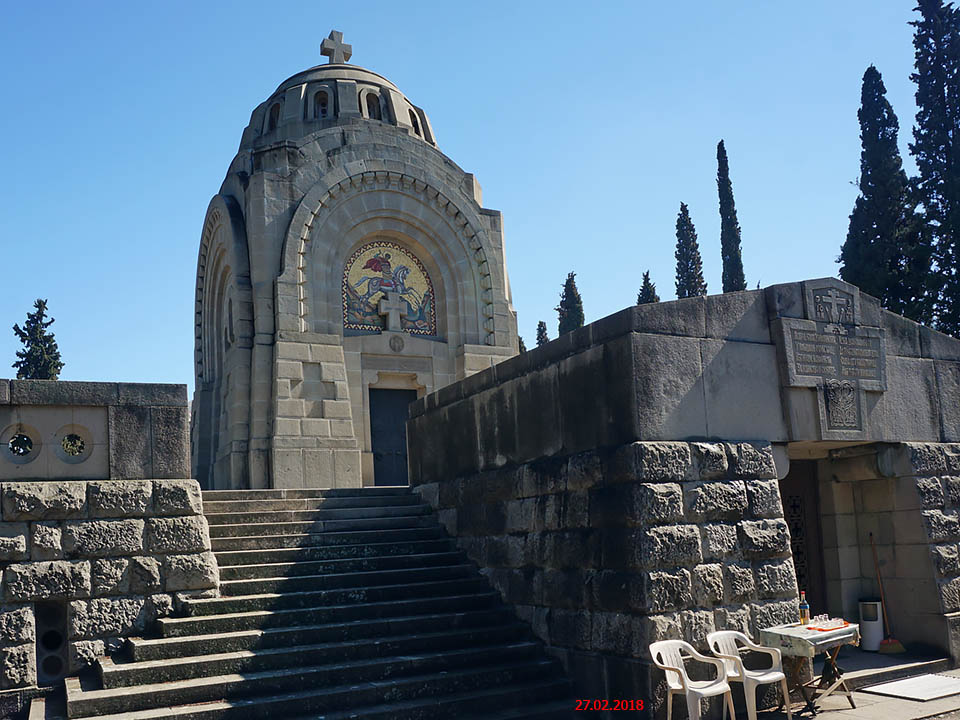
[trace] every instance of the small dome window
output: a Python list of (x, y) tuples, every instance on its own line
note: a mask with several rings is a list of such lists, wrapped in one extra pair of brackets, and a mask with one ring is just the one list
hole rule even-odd
[(324, 91), (319, 91), (314, 94), (313, 99), (313, 115), (314, 119), (323, 119), (329, 117), (329, 95)]
[(419, 122), (416, 113), (411, 109), (409, 112), (409, 118), (415, 134), (419, 137), (423, 136), (422, 135)]
[(280, 118), (281, 107), (280, 103), (276, 103), (271, 106), (269, 112), (267, 132), (270, 132), (276, 129), (279, 124)]
[(366, 102), (367, 114), (370, 119), (378, 120), (382, 119), (379, 95), (375, 93), (368, 93), (366, 97)]

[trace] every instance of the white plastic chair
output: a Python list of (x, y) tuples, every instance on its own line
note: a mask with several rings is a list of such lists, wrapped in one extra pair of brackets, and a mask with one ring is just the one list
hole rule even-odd
[[(787, 717), (792, 720), (788, 687), (785, 675), (783, 671), (781, 653), (779, 649), (757, 645), (744, 633), (736, 631), (718, 631), (709, 634), (707, 639), (710, 649), (725, 665), (727, 682), (742, 682), (743, 686), (748, 716), (748, 720), (757, 720), (756, 697), (756, 688), (761, 685), (779, 682)], [(771, 659), (771, 668), (763, 670), (752, 670), (745, 668), (740, 653), (743, 648), (769, 655)]]
[[(673, 695), (685, 695), (690, 720), (700, 720), (700, 699), (724, 694), (726, 701), (723, 707), (723, 718), (726, 720), (728, 706), (732, 720), (735, 716), (732, 695), (726, 676), (725, 666), (722, 661), (700, 654), (692, 645), (680, 640), (667, 640), (652, 643), (649, 648), (654, 664), (665, 672), (668, 687), (666, 720), (671, 720)], [(688, 658), (699, 662), (715, 665), (718, 676), (712, 680), (691, 680), (688, 676), (683, 662)]]

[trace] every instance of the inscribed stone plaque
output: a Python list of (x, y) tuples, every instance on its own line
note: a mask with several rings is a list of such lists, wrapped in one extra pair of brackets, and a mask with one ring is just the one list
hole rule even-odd
[(860, 296), (858, 288), (832, 278), (803, 282), (805, 318), (778, 318), (773, 324), (781, 365), (782, 383), (789, 387), (806, 387), (815, 389), (819, 406), (821, 440), (855, 440), (865, 438), (865, 392), (882, 392), (886, 390), (885, 346), (883, 329), (861, 325)]

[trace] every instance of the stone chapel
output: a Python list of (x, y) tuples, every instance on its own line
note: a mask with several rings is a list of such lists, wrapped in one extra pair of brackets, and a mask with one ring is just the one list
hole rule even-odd
[(205, 488), (291, 488), (406, 484), (407, 465), (404, 429), (409, 402), (517, 353), (518, 338), (505, 259), (501, 213), (483, 207), (479, 183), (440, 150), (428, 116), (384, 76), (350, 63), (352, 50), (335, 31), (321, 45), (330, 62), (292, 75), (253, 111), (222, 186), (210, 203), (202, 229), (197, 270), (195, 329), (195, 390), (192, 430), (193, 474)]

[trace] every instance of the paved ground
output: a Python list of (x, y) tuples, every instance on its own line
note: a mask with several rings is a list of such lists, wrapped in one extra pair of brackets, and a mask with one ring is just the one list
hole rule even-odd
[[(842, 696), (831, 696), (824, 701), (822, 709), (816, 717), (823, 720), (923, 720), (935, 718), (939, 720), (960, 720), (960, 694), (938, 700), (920, 702), (876, 695), (856, 690), (854, 694), (855, 709), (851, 708), (847, 699)], [(786, 717), (786, 713), (775, 711), (760, 712), (761, 720), (779, 720)], [(960, 669), (941, 673), (942, 674), (960, 677)], [(809, 718), (810, 714), (805, 712), (800, 715), (795, 713), (795, 717)], [(796, 704), (795, 708), (802, 707)]]

